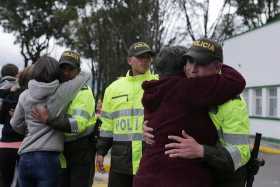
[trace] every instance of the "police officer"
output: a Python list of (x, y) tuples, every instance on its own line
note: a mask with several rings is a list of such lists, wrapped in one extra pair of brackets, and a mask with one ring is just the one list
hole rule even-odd
[[(216, 172), (216, 182), (215, 186), (228, 187), (238, 187), (245, 186), (246, 176), (246, 167), (244, 166), (248, 161), (250, 157), (249, 138), (249, 121), (246, 103), (242, 97), (239, 96), (219, 106), (214, 107), (210, 109), (209, 114), (218, 131), (219, 137), (219, 142), (217, 146), (213, 146), (201, 145), (183, 131), (182, 136), (184, 137), (172, 136), (168, 138), (177, 142), (166, 145), (166, 154), (172, 157), (176, 157), (189, 159), (200, 158)], [(217, 43), (208, 39), (201, 39), (194, 42), (186, 55), (187, 64), (185, 69), (188, 77), (192, 78), (204, 76), (208, 76), (212, 74), (220, 73), (220, 71), (212, 67), (213, 62), (223, 63), (223, 54), (222, 47)], [(144, 133), (145, 141), (150, 144), (153, 143), (152, 136), (152, 129), (144, 126)]]
[[(95, 102), (93, 94), (91, 89), (89, 86), (85, 85), (79, 92), (76, 96), (72, 101), (67, 110), (68, 119), (71, 126), (72, 132), (76, 130), (76, 133), (71, 133), (65, 134), (65, 141), (64, 154), (66, 161), (67, 165), (66, 169), (64, 173), (64, 180), (63, 186), (72, 187), (83, 186), (87, 187), (91, 187), (93, 182), (94, 169), (95, 147), (95, 142), (93, 138), (93, 134), (95, 121)], [(63, 73), (63, 81), (67, 81), (72, 79), (78, 75), (80, 71), (80, 55), (72, 51), (65, 51), (62, 55), (59, 61), (61, 69)]]
[(142, 152), (142, 134), (143, 112), (143, 107), (141, 102), (143, 91), (141, 86), (143, 81), (155, 79), (157, 77), (151, 74), (149, 70), (152, 61), (152, 57), (154, 54), (149, 45), (143, 42), (138, 42), (131, 45), (128, 51), (128, 63), (131, 67), (126, 76), (118, 79), (106, 88), (103, 101), (101, 117), (102, 123), (100, 131), (100, 137), (97, 144), (97, 156), (96, 163), (99, 170), (104, 172), (104, 165), (103, 167), (104, 157), (110, 148), (112, 148), (111, 153), (111, 167), (109, 175), (109, 187), (132, 187), (133, 175), (135, 175), (138, 168)]

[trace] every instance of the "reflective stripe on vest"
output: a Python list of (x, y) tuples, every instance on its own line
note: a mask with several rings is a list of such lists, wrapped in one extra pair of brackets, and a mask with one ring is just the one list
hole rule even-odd
[(100, 137), (112, 138), (113, 137), (113, 133), (110, 131), (108, 131), (100, 130)]
[(225, 145), (225, 147), (228, 151), (230, 154), (234, 164), (234, 168), (235, 170), (241, 166), (241, 155), (239, 150), (236, 146), (230, 145)]
[(72, 135), (68, 136), (65, 136), (65, 142), (69, 142), (74, 141), (86, 136), (91, 135), (89, 134), (93, 133), (95, 127), (93, 124), (92, 126), (87, 128), (84, 132), (77, 135), (71, 136)]
[(143, 136), (142, 133), (134, 133), (132, 134), (114, 134), (113, 136), (113, 140), (116, 141), (137, 141), (137, 140), (141, 141), (143, 140)]
[(77, 119), (72, 118), (68, 118), (69, 120), (70, 125), (71, 129), (71, 133), (78, 133), (79, 132), (78, 129), (78, 124), (76, 120)]
[(72, 116), (80, 116), (88, 120), (92, 117), (91, 116), (87, 111), (80, 109), (75, 109), (73, 112)]
[(111, 113), (102, 111), (101, 113), (101, 117), (104, 118), (108, 119), (112, 119), (112, 117)]
[(138, 133), (122, 134), (113, 134), (112, 132), (104, 131), (100, 131), (100, 137), (111, 138), (113, 138), (114, 141), (137, 141), (135, 140), (142, 141), (143, 139), (143, 135), (142, 133)]
[(246, 144), (250, 144), (249, 137), (249, 135), (245, 134), (238, 134), (224, 133), (220, 128), (218, 131), (219, 138), (225, 142), (226, 144), (239, 145)]
[(103, 118), (112, 119), (121, 117), (130, 116), (143, 116), (144, 114), (144, 113), (143, 109), (137, 109), (131, 108), (133, 109), (127, 109), (111, 112), (113, 113), (106, 112), (102, 112), (101, 115)]

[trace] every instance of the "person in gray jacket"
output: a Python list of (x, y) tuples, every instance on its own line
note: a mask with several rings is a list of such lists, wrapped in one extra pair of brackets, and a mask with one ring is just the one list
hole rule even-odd
[(22, 82), (16, 78), (18, 75), (18, 67), (13, 64), (6, 64), (1, 68), (0, 89), (0, 187), (10, 187), (12, 183), (13, 179), (16, 162), (18, 156), (17, 152), (18, 150), (15, 145), (20, 142), (24, 137), (15, 132), (10, 125), (11, 114), (15, 107), (17, 103), (21, 90), (17, 89), (17, 83)]
[(16, 77), (18, 73), (18, 67), (16, 65), (12, 64), (6, 64), (2, 67), (1, 72), (0, 85), (0, 89), (9, 89), (15, 85), (16, 83)]
[(23, 134), (26, 134), (18, 152), (20, 156), (18, 170), (19, 168), (19, 183), (21, 187), (41, 187), (58, 186), (58, 181), (60, 168), (59, 157), (59, 153), (63, 151), (64, 140), (64, 136), (62, 132), (55, 130), (49, 126), (41, 123), (32, 117), (32, 107), (41, 107), (46, 105), (50, 106), (51, 115), (57, 116), (64, 111), (68, 104), (84, 84), (88, 81), (89, 77), (82, 73), (74, 79), (63, 84), (59, 84), (58, 78), (59, 76), (59, 63), (54, 59), (47, 56), (43, 56), (33, 65), (32, 78), (28, 85), (28, 89), (21, 94), (14, 115), (11, 120), (11, 125), (16, 132)]

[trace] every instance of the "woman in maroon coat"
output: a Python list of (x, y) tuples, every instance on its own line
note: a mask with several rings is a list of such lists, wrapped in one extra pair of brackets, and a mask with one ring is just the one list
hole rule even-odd
[(180, 136), (183, 129), (200, 144), (215, 145), (218, 139), (216, 129), (208, 115), (208, 110), (210, 106), (221, 104), (241, 93), (245, 86), (245, 81), (239, 73), (230, 67), (219, 63), (215, 64), (216, 68), (221, 68), (222, 74), (215, 75), (202, 78), (187, 79), (182, 72), (185, 61), (182, 56), (186, 51), (181, 47), (172, 47), (161, 50), (156, 62), (156, 67), (160, 74), (160, 80), (143, 82), (144, 93), (142, 102), (144, 107), (144, 118), (149, 121), (149, 126), (154, 129), (155, 142), (152, 146), (146, 145), (138, 172), (134, 179), (134, 187), (212, 187), (213, 183), (210, 171), (205, 164), (199, 159), (187, 159), (171, 158), (165, 155), (165, 145), (171, 142), (168, 137), (169, 134)]

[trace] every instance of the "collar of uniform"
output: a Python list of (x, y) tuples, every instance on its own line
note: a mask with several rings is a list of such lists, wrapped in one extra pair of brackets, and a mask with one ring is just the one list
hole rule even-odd
[(126, 78), (131, 81), (146, 80), (149, 76), (150, 78), (151, 73), (149, 69), (146, 73), (140, 75), (132, 76), (130, 74), (130, 70), (129, 70), (126, 75)]

